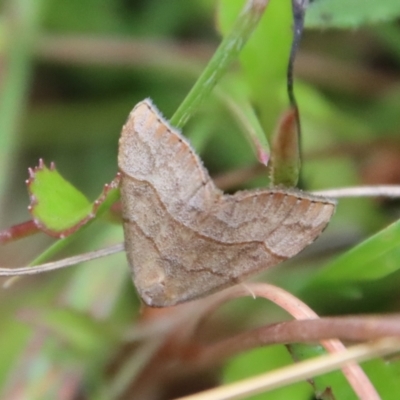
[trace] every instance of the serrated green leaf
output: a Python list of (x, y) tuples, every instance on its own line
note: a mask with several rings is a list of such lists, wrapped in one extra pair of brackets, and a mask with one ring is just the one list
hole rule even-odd
[(29, 180), (28, 185), (32, 201), (31, 208), (31, 213), (36, 222), (47, 230), (45, 231), (61, 232), (65, 231), (78, 224), (88, 216), (92, 210), (92, 205), (83, 194), (67, 181), (54, 169), (50, 169), (42, 165), (33, 172), (33, 177)]
[(29, 208), (35, 223), (43, 232), (55, 237), (65, 237), (73, 233), (88, 222), (97, 216), (104, 214), (119, 197), (119, 176), (109, 184), (105, 185), (103, 191), (97, 199), (91, 204), (83, 194), (61, 176), (54, 167), (48, 169), (41, 160), (39, 167), (35, 168), (31, 173), (31, 177), (27, 182), (31, 200), (31, 204)]
[(326, 266), (320, 273), (313, 282), (330, 281), (355, 281), (370, 280), (382, 278), (400, 269), (400, 220), (399, 220), (347, 252)]
[(363, 25), (379, 23), (395, 19), (400, 16), (400, 2), (397, 0), (316, 0), (310, 4), (306, 14), (305, 25), (308, 28), (326, 28), (330, 27), (337, 28), (355, 28)]

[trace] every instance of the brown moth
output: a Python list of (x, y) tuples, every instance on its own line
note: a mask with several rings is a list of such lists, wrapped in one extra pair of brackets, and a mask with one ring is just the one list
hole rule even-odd
[(294, 190), (277, 189), (242, 191), (232, 195), (225, 194), (216, 187), (198, 157), (185, 138), (164, 119), (150, 100), (144, 100), (134, 108), (123, 128), (119, 144), (118, 164), (121, 172), (121, 193), (126, 252), (132, 271), (134, 283), (141, 298), (148, 306), (161, 307), (170, 306), (207, 295), (239, 282), (248, 276), (274, 265), (295, 255), (316, 239), (326, 226), (335, 211), (335, 201)]

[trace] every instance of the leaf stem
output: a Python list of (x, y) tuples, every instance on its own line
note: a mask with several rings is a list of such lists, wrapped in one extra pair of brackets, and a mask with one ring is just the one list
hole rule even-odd
[(231, 31), (223, 40), (201, 75), (191, 90), (172, 117), (170, 121), (172, 125), (178, 128), (182, 128), (193, 114), (201, 103), (209, 94), (232, 62), (238, 55), (254, 31), (264, 12), (270, 0), (248, 0), (238, 17)]

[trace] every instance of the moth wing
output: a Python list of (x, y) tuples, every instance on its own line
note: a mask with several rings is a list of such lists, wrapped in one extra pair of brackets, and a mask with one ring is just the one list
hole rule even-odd
[[(285, 259), (267, 251), (262, 243), (255, 242), (241, 243), (233, 245), (219, 242), (200, 235), (196, 232), (182, 225), (177, 229), (173, 229), (175, 223), (170, 220), (164, 220), (164, 234), (151, 236), (147, 234), (146, 228), (138, 223), (130, 222), (125, 236), (129, 262), (132, 268), (133, 281), (140, 296), (147, 305), (155, 307), (165, 307), (203, 297), (222, 289), (240, 282), (250, 275), (277, 264)], [(168, 241), (164, 240), (168, 236)]]
[(139, 294), (145, 303), (151, 306), (164, 307), (205, 296), (215, 291), (239, 282), (249, 275), (276, 264), (285, 259), (269, 251), (262, 242), (250, 241), (239, 243), (227, 243), (214, 239), (178, 222), (166, 209), (158, 196), (154, 187), (147, 182), (140, 182), (131, 179), (127, 179), (122, 182), (122, 187), (129, 191), (134, 197), (135, 201), (128, 202), (124, 211), (125, 247), (130, 265), (132, 270), (133, 280)]
[(123, 128), (119, 144), (118, 165), (123, 176), (150, 183), (155, 189), (162, 202), (171, 214), (181, 222), (188, 224), (195, 218), (198, 212), (208, 209), (215, 199), (223, 194), (214, 185), (201, 161), (192, 149), (187, 141), (178, 130), (170, 126), (150, 100), (144, 100), (135, 106)]
[[(214, 230), (205, 234), (177, 222), (166, 210), (153, 187), (149, 183), (128, 181), (123, 184), (130, 185), (136, 200), (130, 205), (129, 216), (124, 220), (125, 236), (125, 245), (132, 270), (134, 283), (141, 297), (147, 305), (161, 307), (170, 306), (207, 295), (242, 281), (248, 276), (275, 265), (300, 251), (318, 235), (327, 224), (334, 209), (334, 203), (303, 194), (291, 195), (284, 192), (273, 191), (254, 193), (241, 193), (235, 196), (226, 197), (213, 217)], [(259, 231), (250, 230), (251, 224), (257, 224)], [(269, 211), (265, 210), (268, 198), (271, 203)], [(234, 213), (239, 213), (232, 224)], [(224, 236), (228, 230), (233, 236)], [(233, 202), (239, 204), (232, 209)], [(269, 223), (270, 231), (266, 229)]]
[(224, 195), (215, 187), (202, 163), (183, 136), (166, 122), (150, 101), (145, 100), (135, 107), (123, 129), (119, 147), (118, 164), (122, 174), (121, 191), (125, 236), (125, 246), (133, 273), (133, 279), (140, 295), (149, 306), (168, 306), (203, 296), (233, 284), (250, 275), (275, 264), (298, 253), (318, 236), (328, 223), (336, 205), (330, 200), (296, 191), (273, 190), (250, 192), (240, 192), (232, 196)]
[(272, 252), (280, 257), (292, 257), (317, 238), (329, 222), (335, 210), (335, 202), (325, 198), (311, 195), (298, 191), (267, 190), (269, 191), (245, 192), (239, 192), (232, 196), (224, 196), (223, 200), (215, 206), (211, 213), (199, 221), (196, 230), (209, 237), (226, 243), (263, 242), (267, 250)]

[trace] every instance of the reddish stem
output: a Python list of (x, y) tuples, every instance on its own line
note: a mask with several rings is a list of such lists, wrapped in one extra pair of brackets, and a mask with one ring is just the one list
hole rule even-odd
[(319, 319), (297, 320), (274, 324), (257, 328), (253, 330), (244, 332), (213, 344), (205, 346), (197, 355), (196, 360), (202, 364), (212, 364), (214, 359), (225, 359), (233, 356), (245, 351), (262, 346), (274, 344), (299, 343), (311, 343), (336, 337), (346, 341), (366, 341), (389, 336), (400, 336), (400, 314), (382, 317), (376, 316), (362, 316), (328, 317)]
[[(266, 298), (273, 302), (285, 310), (295, 318), (299, 320), (312, 319), (319, 319), (318, 315), (302, 301), (284, 290), (275, 286), (263, 283), (249, 283), (249, 284), (237, 286), (227, 290), (213, 297), (212, 301), (210, 301), (208, 309), (201, 315), (198, 321), (200, 323), (221, 305), (234, 298), (249, 296), (257, 296)], [(364, 400), (381, 400), (374, 387), (359, 365), (355, 364), (351, 364), (342, 369), (343, 372), (353, 389), (360, 399)], [(333, 339), (329, 340), (321, 340), (321, 343), (329, 353), (344, 351), (345, 347), (340, 340)]]
[(4, 244), (35, 234), (40, 231), (36, 225), (33, 220), (30, 220), (25, 222), (15, 225), (7, 229), (0, 231), (0, 244)]

